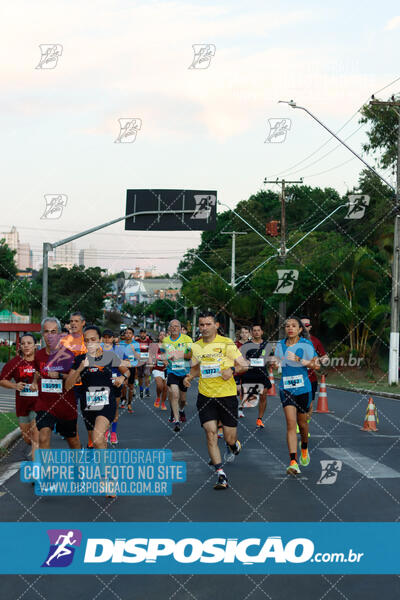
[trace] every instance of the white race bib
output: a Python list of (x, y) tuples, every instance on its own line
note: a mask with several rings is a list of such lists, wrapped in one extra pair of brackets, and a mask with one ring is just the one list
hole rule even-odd
[(250, 358), (250, 366), (253, 367), (263, 367), (264, 365), (264, 360), (261, 356), (260, 358)]
[(205, 363), (200, 366), (201, 374), (201, 375), (203, 379), (208, 378), (213, 378), (220, 377), (221, 375), (221, 367), (219, 363)]
[(116, 378), (117, 380), (118, 375), (117, 373), (112, 373), (112, 382), (114, 385)]
[(86, 410), (101, 410), (104, 406), (109, 405), (109, 390), (100, 389), (102, 390), (91, 390), (86, 392)]
[(295, 389), (300, 388), (304, 386), (304, 378), (302, 374), (298, 374), (300, 375), (296, 375), (283, 377), (283, 385), (284, 389)]
[(149, 352), (140, 352), (140, 358), (143, 359), (148, 359), (149, 357)]
[(157, 366), (162, 367), (164, 367), (164, 362), (161, 360), (157, 360)]
[(185, 368), (184, 360), (175, 360), (171, 361), (172, 365), (171, 365), (173, 370), (184, 370)]
[(38, 391), (32, 391), (30, 388), (30, 384), (25, 384), (24, 388), (19, 392), (20, 396), (27, 397), (37, 397), (38, 395)]
[(42, 392), (50, 393), (54, 393), (61, 394), (63, 390), (63, 383), (62, 379), (41, 379), (41, 388)]

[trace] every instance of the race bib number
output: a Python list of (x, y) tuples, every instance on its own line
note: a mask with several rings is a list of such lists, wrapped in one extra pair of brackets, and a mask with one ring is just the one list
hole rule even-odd
[(38, 395), (38, 391), (32, 391), (29, 384), (28, 384), (24, 386), (24, 387), (20, 392), (20, 396), (27, 397), (37, 397)]
[(294, 375), (290, 377), (286, 376), (287, 377), (283, 377), (283, 385), (284, 389), (295, 389), (300, 388), (304, 386), (304, 378), (302, 374), (298, 374), (300, 375)]
[(263, 367), (264, 365), (264, 359), (262, 358), (250, 358), (250, 366), (253, 367)]
[(112, 382), (114, 385), (116, 378), (117, 380), (118, 375), (117, 373), (112, 373)]
[(221, 376), (221, 369), (220, 364), (216, 363), (214, 364), (205, 364), (200, 366), (201, 374), (202, 378), (215, 378)]
[(161, 360), (157, 360), (156, 364), (158, 365), (156, 366), (163, 367), (164, 367), (164, 362)]
[(62, 380), (60, 379), (42, 379), (41, 382), (41, 388), (42, 392), (51, 393), (61, 394), (63, 390)]
[(173, 360), (172, 363), (172, 369), (175, 370), (184, 370), (185, 368), (184, 360)]
[(109, 405), (109, 390), (100, 389), (102, 390), (90, 390), (86, 392), (86, 404), (87, 410), (101, 410), (104, 406)]
[(148, 359), (149, 357), (149, 352), (140, 352), (140, 358), (143, 359)]

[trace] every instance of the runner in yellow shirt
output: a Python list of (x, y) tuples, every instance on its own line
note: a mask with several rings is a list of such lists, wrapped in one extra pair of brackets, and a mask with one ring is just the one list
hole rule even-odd
[(197, 402), (200, 422), (206, 433), (208, 452), (219, 479), (213, 489), (226, 489), (228, 485), (227, 477), (223, 469), (221, 455), (218, 445), (218, 420), (222, 423), (227, 450), (224, 456), (224, 461), (231, 462), (241, 450), (241, 445), (237, 437), (238, 403), (236, 382), (233, 376), (234, 372), (245, 372), (249, 364), (231, 339), (218, 334), (219, 323), (212, 313), (207, 312), (200, 315), (199, 319), (200, 339), (192, 345), (192, 366), (190, 372), (184, 379), (184, 385), (188, 388), (194, 377), (199, 376), (199, 392)]

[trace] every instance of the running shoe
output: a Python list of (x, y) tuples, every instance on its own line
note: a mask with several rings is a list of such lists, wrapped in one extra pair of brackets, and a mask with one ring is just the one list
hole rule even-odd
[(308, 466), (310, 462), (310, 456), (308, 450), (309, 449), (307, 449), (303, 456), (303, 451), (301, 451), (300, 458), (300, 464), (304, 467)]
[(120, 408), (124, 408), (126, 403), (126, 400), (125, 399), (121, 399), (120, 406)]
[(105, 434), (105, 441), (108, 442), (110, 437), (110, 432), (108, 429)]
[(238, 417), (240, 418), (244, 418), (245, 416), (244, 412), (242, 411), (244, 410), (239, 409), (238, 413)]
[(221, 439), (223, 438), (223, 429), (224, 428), (220, 427), (218, 429), (218, 438)]
[(140, 398), (143, 399), (144, 395), (143, 396), (143, 391), (141, 390), (139, 394)]
[(174, 421), (176, 420), (172, 421), (173, 428), (174, 432), (180, 432), (180, 425), (179, 421)]
[(215, 490), (220, 490), (229, 488), (227, 478), (225, 474), (221, 474), (218, 476), (218, 480), (214, 487)]
[(146, 398), (150, 398), (150, 393), (149, 389), (146, 389), (145, 392), (145, 396)]
[(169, 422), (172, 423), (175, 421), (173, 414), (172, 413), (168, 419)]
[(87, 446), (88, 449), (93, 449), (94, 447), (93, 441), (89, 440)]
[(132, 408), (129, 404), (128, 406), (128, 411), (131, 415), (133, 412)]
[(156, 398), (156, 401), (154, 403), (154, 407), (159, 408), (160, 406), (160, 399), (158, 398)]
[(256, 424), (257, 428), (261, 429), (265, 427), (264, 426), (263, 422), (261, 418), (258, 418), (256, 422)]
[(183, 410), (179, 410), (179, 421), (183, 423), (184, 422), (186, 422), (186, 418), (185, 411)]
[(111, 432), (110, 437), (110, 443), (113, 444), (117, 444), (118, 442), (118, 440), (116, 432)]
[(226, 450), (224, 454), (224, 461), (229, 462), (230, 462), (234, 461), (235, 457), (236, 456), (240, 453), (241, 449), (241, 444), (238, 439), (236, 442), (237, 446), (235, 450), (233, 452), (231, 449), (229, 445), (227, 444), (226, 446)]
[(290, 463), (289, 467), (287, 469), (287, 474), (296, 475), (301, 473), (301, 472), (297, 463), (294, 459)]
[(164, 400), (162, 400), (161, 403), (161, 410), (167, 410), (167, 407)]

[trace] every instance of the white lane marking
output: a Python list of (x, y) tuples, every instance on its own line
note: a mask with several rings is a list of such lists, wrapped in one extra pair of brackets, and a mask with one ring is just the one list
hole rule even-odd
[(379, 462), (374, 461), (374, 459), (361, 454), (350, 448), (320, 448), (324, 453), (333, 458), (341, 461), (355, 470), (362, 474), (367, 478), (374, 479), (400, 478), (400, 473), (397, 471)]
[(20, 462), (11, 463), (7, 468), (5, 472), (0, 476), (0, 486), (4, 484), (5, 482), (19, 471), (20, 465), (21, 460)]

